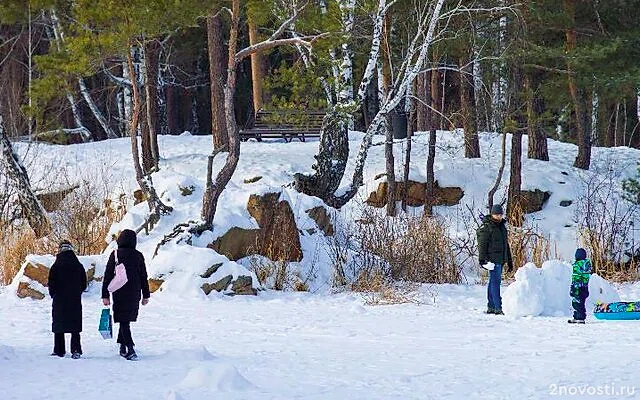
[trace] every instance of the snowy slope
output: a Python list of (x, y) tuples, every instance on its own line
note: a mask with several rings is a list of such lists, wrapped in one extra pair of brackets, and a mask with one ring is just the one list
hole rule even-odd
[[(256, 228), (257, 224), (245, 209), (250, 194), (282, 190), (292, 207), (299, 228), (303, 233), (301, 238), (305, 259), (292, 267), (299, 269), (301, 276), (306, 277), (313, 271), (317, 277), (311, 280), (311, 290), (325, 289), (332, 272), (321, 266), (329, 264), (324, 238), (320, 234), (308, 235), (305, 230), (316, 226), (304, 211), (320, 204), (318, 199), (299, 194), (292, 189), (281, 187), (292, 183), (295, 172), (312, 172), (311, 166), (318, 142), (243, 142), (238, 169), (221, 198), (212, 233), (203, 235), (195, 244), (204, 247), (232, 227)], [(544, 209), (528, 217), (528, 223), (550, 237), (558, 251), (557, 257), (570, 260), (577, 244), (575, 222), (575, 202), (584, 190), (584, 182), (591, 174), (603, 174), (610, 170), (618, 182), (635, 175), (636, 165), (640, 158), (640, 151), (628, 148), (593, 148), (592, 171), (586, 172), (571, 167), (578, 149), (574, 145), (549, 140), (550, 162), (523, 159), (523, 189), (551, 190), (552, 195)], [(96, 180), (103, 182), (114, 198), (120, 193), (131, 194), (136, 188), (128, 138), (103, 142), (63, 146), (17, 144), (18, 151), (26, 155), (28, 169), (36, 186), (41, 188), (65, 186), (67, 181)], [(141, 249), (149, 260), (161, 238), (178, 224), (199, 218), (208, 155), (211, 149), (211, 136), (194, 136), (186, 133), (178, 137), (160, 136), (161, 172), (154, 174), (154, 182), (163, 199), (175, 209), (172, 215), (164, 218), (149, 236), (142, 235), (139, 239)], [(499, 168), (501, 136), (496, 134), (480, 134), (482, 158), (474, 160), (464, 159), (462, 132), (439, 132), (439, 145), (435, 164), (436, 178), (442, 186), (459, 186), (466, 192), (459, 207), (438, 207), (437, 212), (452, 221), (452, 229), (460, 231), (465, 229), (463, 222), (469, 218), (468, 206), (479, 215)], [(361, 204), (378, 185), (375, 177), (384, 171), (384, 146), (373, 146), (365, 170), (365, 184), (354, 201), (337, 214), (337, 218), (354, 220), (362, 210)], [(428, 135), (419, 133), (414, 139), (410, 180), (426, 181), (426, 158)], [(113, 227), (112, 231), (139, 226), (147, 212), (145, 203), (131, 208), (121, 223)], [(397, 176), (401, 178), (405, 143), (401, 142), (396, 146)], [(165, 255), (164, 262), (150, 262), (151, 275), (168, 271)], [(351, 132), (351, 151), (354, 156), (358, 150), (361, 133)], [(496, 196), (497, 200), (504, 198), (509, 173), (507, 165), (502, 185)], [(195, 187), (192, 196), (182, 197), (179, 187)], [(343, 183), (347, 184), (354, 167), (352, 157)], [(560, 207), (561, 200), (574, 200), (571, 207)], [(258, 182), (246, 184), (244, 179), (262, 176)], [(223, 164), (223, 156), (216, 158), (217, 169)], [(184, 263), (169, 268), (184, 270)], [(527, 137), (522, 143), (526, 155)], [(640, 229), (635, 238), (640, 240)]]

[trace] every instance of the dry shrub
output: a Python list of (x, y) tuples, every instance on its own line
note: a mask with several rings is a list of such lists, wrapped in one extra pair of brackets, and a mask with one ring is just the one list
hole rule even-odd
[(366, 305), (386, 305), (412, 303), (419, 303), (418, 294), (419, 285), (415, 283), (403, 282), (394, 282), (386, 276), (380, 271), (363, 271), (350, 286), (353, 291), (358, 292), (362, 294)]
[(121, 219), (127, 211), (122, 197), (118, 202), (105, 202), (99, 189), (91, 182), (85, 181), (80, 184), (78, 189), (74, 190), (62, 203), (60, 209), (51, 215), (53, 230), (50, 236), (53, 241), (69, 240), (74, 246), (79, 255), (100, 254), (107, 246), (106, 238), (113, 223)]
[(549, 238), (539, 233), (537, 229), (529, 227), (517, 227), (509, 226), (509, 243), (512, 255), (513, 263), (515, 268), (522, 266), (529, 262), (532, 262), (540, 267), (546, 261), (552, 258), (552, 244)]
[(596, 174), (588, 175), (583, 181), (583, 190), (578, 199), (575, 216), (578, 227), (580, 244), (586, 249), (594, 267), (596, 273), (608, 279), (623, 281), (639, 279), (637, 254), (640, 250), (634, 240), (635, 234), (634, 227), (638, 222), (638, 205), (623, 198), (620, 193), (620, 184), (619, 179), (614, 173), (612, 168), (603, 174)]
[(18, 272), (26, 258), (30, 254), (55, 254), (57, 249), (57, 243), (47, 238), (36, 239), (35, 235), (28, 225), (22, 225), (20, 226), (15, 226), (7, 230), (2, 230), (2, 234), (0, 234), (0, 284), (4, 285), (9, 284)]
[(262, 256), (256, 255), (249, 258), (250, 269), (255, 273), (261, 286), (274, 290), (289, 291), (308, 291), (309, 287), (308, 283), (309, 277), (303, 278), (298, 271), (293, 271), (288, 261), (274, 261)]
[(357, 232), (357, 238), (362, 250), (380, 258), (388, 267), (381, 270), (394, 280), (398, 280), (425, 283), (460, 283), (463, 277), (462, 268), (458, 261), (458, 251), (453, 240), (449, 237), (449, 229), (444, 219), (437, 217), (414, 216), (406, 214), (391, 218), (369, 209), (366, 215), (366, 223), (361, 223)]

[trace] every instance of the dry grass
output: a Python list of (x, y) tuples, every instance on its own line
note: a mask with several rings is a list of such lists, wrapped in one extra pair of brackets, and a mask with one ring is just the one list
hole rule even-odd
[[(405, 214), (393, 218), (389, 218), (370, 209), (367, 214), (366, 223), (359, 224), (356, 236), (358, 242), (365, 253), (364, 259), (371, 261), (374, 270), (380, 270), (391, 279), (395, 280), (424, 283), (460, 283), (463, 277), (462, 272), (462, 267), (458, 261), (459, 252), (454, 242), (449, 235), (449, 229), (444, 219), (436, 217), (413, 216)], [(371, 267), (362, 270), (371, 272)]]
[(387, 305), (411, 303), (419, 303), (418, 294), (419, 285), (415, 283), (399, 282), (394, 282), (379, 271), (371, 273), (364, 270), (350, 286), (352, 291), (362, 293), (366, 305)]
[(10, 283), (21, 267), (28, 254), (55, 254), (57, 249), (57, 243), (47, 238), (37, 239), (32, 230), (25, 225), (6, 230), (2, 229), (0, 236), (0, 284), (5, 285)]

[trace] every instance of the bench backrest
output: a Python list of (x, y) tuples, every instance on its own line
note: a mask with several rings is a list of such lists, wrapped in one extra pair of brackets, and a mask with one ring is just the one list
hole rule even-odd
[(261, 110), (256, 115), (254, 126), (256, 128), (276, 128), (285, 129), (289, 128), (294, 129), (319, 130), (321, 129), (325, 113), (321, 111), (293, 111), (289, 110), (267, 111)]

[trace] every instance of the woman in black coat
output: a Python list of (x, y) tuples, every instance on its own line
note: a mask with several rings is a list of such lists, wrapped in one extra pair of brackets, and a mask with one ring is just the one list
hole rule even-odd
[(73, 359), (79, 359), (82, 353), (80, 334), (82, 330), (82, 309), (81, 296), (87, 285), (86, 271), (75, 254), (72, 245), (67, 241), (62, 241), (56, 259), (49, 272), (48, 283), (49, 293), (53, 300), (52, 309), (52, 330), (54, 334), (54, 349), (53, 354), (63, 358), (66, 352), (65, 345), (65, 333), (71, 333), (71, 350)]
[(113, 311), (114, 321), (120, 325), (117, 341), (120, 345), (120, 355), (129, 360), (137, 360), (129, 323), (137, 321), (140, 301), (144, 306), (149, 302), (150, 294), (144, 257), (144, 255), (135, 249), (137, 240), (135, 232), (127, 229), (122, 231), (117, 239), (118, 249), (111, 254), (107, 264), (102, 287), (102, 294), (103, 304), (108, 307), (111, 303), (108, 286), (115, 276), (115, 253), (117, 252), (118, 263), (124, 264), (126, 270), (127, 282), (123, 287), (113, 292)]

